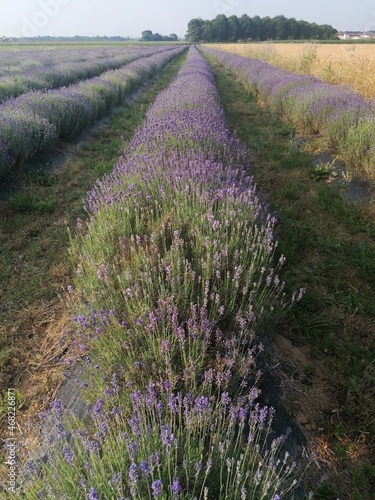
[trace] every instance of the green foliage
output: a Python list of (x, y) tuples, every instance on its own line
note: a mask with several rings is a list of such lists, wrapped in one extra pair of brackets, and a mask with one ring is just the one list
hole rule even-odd
[[(297, 21), (293, 18), (287, 18), (280, 15), (272, 18), (268, 17), (260, 18), (258, 15), (251, 18), (246, 14), (240, 17), (233, 15), (227, 18), (224, 12), (218, 15), (215, 19), (211, 20), (193, 19), (189, 21), (186, 38), (192, 43), (207, 42), (233, 42), (251, 40), (263, 41), (270, 40), (286, 40), (290, 39), (297, 40), (303, 39), (306, 40), (317, 39), (321, 40), (330, 39), (338, 32), (332, 26), (326, 25), (318, 25), (315, 23), (309, 23), (305, 21)], [(311, 63), (311, 54), (307, 54), (305, 59), (306, 65)]]
[(361, 405), (362, 411), (362, 419), (365, 426), (373, 433), (375, 433), (375, 419), (374, 410), (375, 388), (375, 362), (373, 359), (358, 375), (351, 378), (347, 396), (348, 396), (348, 403), (353, 409)]
[(10, 197), (8, 201), (9, 205), (15, 212), (20, 213), (31, 212), (46, 213), (51, 213), (54, 209), (55, 203), (55, 199), (53, 195), (46, 196), (37, 192), (35, 192), (31, 189), (25, 189), (27, 190), (17, 192)]
[(370, 486), (370, 487), (375, 486), (375, 480), (374, 482), (375, 474), (375, 465), (367, 461), (355, 469), (353, 474), (354, 482), (356, 487), (361, 489), (365, 487)]
[(9, 348), (5, 347), (6, 348), (1, 347), (0, 354), (0, 370), (4, 368), (10, 364), (13, 357), (13, 350)]
[(142, 32), (142, 36), (141, 40), (143, 41), (150, 42), (154, 41), (155, 42), (161, 42), (159, 41), (168, 42), (174, 42), (178, 41), (178, 38), (176, 34), (172, 34), (168, 36), (163, 36), (158, 33), (154, 33), (150, 30), (146, 30)]
[(336, 500), (337, 498), (337, 493), (334, 488), (332, 484), (329, 480), (327, 480), (315, 491), (314, 495), (314, 499), (319, 500)]
[(337, 137), (337, 142), (339, 146), (340, 153), (345, 159), (349, 167), (356, 171), (360, 169), (365, 171), (370, 178), (374, 179), (375, 175), (374, 171), (375, 159), (374, 137), (375, 131), (375, 121), (373, 117), (364, 117), (358, 119), (358, 121), (347, 128), (343, 134)]
[[(0, 394), (0, 417), (2, 417), (7, 414), (8, 414), (9, 408), (9, 403), (8, 390), (3, 390)], [(11, 405), (12, 410), (13, 410), (13, 408), (16, 413), (23, 401), (23, 397), (20, 391), (16, 389), (16, 390), (12, 391), (12, 396), (16, 397), (15, 398), (15, 406)]]

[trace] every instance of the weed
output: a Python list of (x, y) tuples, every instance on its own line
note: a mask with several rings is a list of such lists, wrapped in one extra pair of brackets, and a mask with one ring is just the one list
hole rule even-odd
[(306, 365), (305, 370), (306, 374), (311, 377), (312, 376), (316, 375), (317, 371), (317, 367), (313, 364), (309, 363), (310, 364)]
[(355, 468), (353, 472), (354, 483), (357, 488), (361, 490), (370, 486), (371, 487), (375, 486), (374, 482), (375, 474), (375, 465), (370, 463), (366, 461), (365, 463)]
[(59, 183), (59, 179), (56, 173), (50, 172), (42, 168), (41, 168), (34, 171), (32, 171), (23, 175), (23, 180), (21, 177), (21, 181), (18, 177), (18, 182), (20, 183), (21, 187), (25, 187), (25, 185), (48, 187), (54, 186)]
[(0, 370), (7, 367), (11, 362), (12, 361), (13, 353), (12, 349), (8, 348), (2, 348), (0, 351)]
[(299, 70), (303, 73), (307, 74), (311, 73), (314, 65), (317, 60), (318, 56), (318, 48), (316, 44), (308, 44), (303, 47), (302, 51), (302, 55), (299, 64)]
[(23, 191), (19, 191), (14, 194), (10, 197), (8, 201), (9, 205), (15, 212), (20, 213), (26, 213), (35, 212), (43, 214), (50, 213), (54, 210), (56, 201), (51, 195), (46, 197), (39, 193), (35, 192), (31, 189)]
[(323, 484), (323, 485), (318, 488), (315, 492), (314, 497), (318, 500), (336, 500), (337, 498), (337, 493), (334, 488), (330, 480), (330, 478), (328, 478)]
[[(8, 414), (9, 408), (9, 403), (8, 390), (3, 390), (0, 394), (0, 417), (1, 417), (6, 414)], [(14, 410), (17, 412), (20, 408), (23, 402), (23, 397), (20, 391), (16, 389), (12, 394), (13, 395), (15, 399), (14, 400), (15, 404), (14, 405)], [(12, 407), (13, 409), (13, 404)]]

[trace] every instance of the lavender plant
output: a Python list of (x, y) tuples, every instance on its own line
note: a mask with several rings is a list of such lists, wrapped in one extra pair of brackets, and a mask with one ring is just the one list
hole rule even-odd
[(256, 356), (263, 349), (260, 340), (273, 318), (302, 296), (303, 289), (290, 298), (285, 298), (279, 274), (284, 258), (274, 265), (274, 218), (260, 199), (248, 171), (250, 160), (239, 140), (228, 130), (210, 67), (195, 48), (191, 48), (185, 65), (172, 85), (158, 97), (126, 152), (110, 175), (97, 182), (85, 201), (89, 218), (86, 227), (78, 220), (77, 234), (71, 239), (71, 255), (78, 275), (70, 291), (76, 310), (76, 346), (87, 369), (83, 387), (93, 406), (91, 417), (83, 422), (63, 411), (57, 401), (54, 406), (61, 441), (34, 487), (26, 490), (26, 498), (123, 498), (276, 499), (289, 494), (295, 487), (296, 465), (280, 452), (285, 436), (274, 436), (272, 429), (273, 409), (258, 405)]

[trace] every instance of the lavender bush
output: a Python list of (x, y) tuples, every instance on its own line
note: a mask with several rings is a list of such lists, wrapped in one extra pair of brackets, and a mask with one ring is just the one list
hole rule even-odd
[(272, 111), (277, 113), (290, 122), (301, 132), (307, 134), (322, 134), (327, 147), (340, 154), (351, 168), (366, 172), (370, 177), (375, 178), (374, 164), (373, 139), (375, 131), (375, 111), (373, 103), (366, 100), (349, 88), (344, 86), (325, 83), (312, 76), (296, 74), (272, 66), (264, 61), (256, 59), (250, 59), (215, 49), (203, 48), (204, 52), (211, 56), (237, 75), (251, 91), (259, 94), (264, 101), (268, 103)]
[(31, 159), (36, 154), (47, 151), (54, 146), (58, 138), (69, 139), (75, 136), (89, 124), (104, 114), (110, 107), (123, 101), (132, 89), (145, 78), (161, 68), (184, 49), (180, 47), (156, 52), (156, 54), (138, 59), (116, 70), (111, 70), (104, 73), (99, 77), (88, 79), (71, 86), (49, 91), (34, 91), (26, 93), (14, 99), (9, 100), (0, 106), (0, 142), (4, 144), (7, 149), (7, 156), (1, 157), (0, 174)]
[(112, 173), (96, 184), (85, 200), (89, 218), (86, 229), (79, 220), (77, 233), (71, 241), (71, 255), (77, 272), (76, 285), (69, 290), (76, 309), (76, 344), (86, 368), (85, 393), (93, 403), (92, 417), (83, 423), (62, 410), (58, 401), (52, 405), (61, 442), (34, 487), (25, 492), (26, 498), (123, 498), (276, 499), (287, 496), (295, 489), (297, 466), (280, 450), (286, 436), (274, 436), (272, 429), (274, 410), (258, 404), (256, 356), (263, 349), (260, 340), (272, 320), (303, 294), (303, 289), (286, 299), (278, 272), (285, 258), (274, 264), (274, 218), (260, 200), (248, 171), (250, 160), (239, 140), (228, 130), (210, 67), (195, 48), (191, 48), (185, 65), (170, 88), (160, 94), (126, 152)]

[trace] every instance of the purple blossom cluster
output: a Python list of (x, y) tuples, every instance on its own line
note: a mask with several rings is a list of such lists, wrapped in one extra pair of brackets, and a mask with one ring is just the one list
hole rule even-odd
[(169, 47), (153, 51), (153, 55), (146, 55), (141, 52), (137, 59), (116, 69), (106, 71), (100, 76), (83, 80), (73, 85), (51, 90), (38, 90), (27, 92), (16, 98), (10, 99), (0, 106), (0, 143), (2, 147), (0, 158), (0, 175), (11, 167), (29, 160), (34, 156), (53, 147), (59, 138), (70, 139), (75, 136), (87, 126), (105, 113), (113, 106), (123, 101), (129, 93), (133, 89), (146, 77), (158, 70), (184, 49), (180, 47), (176, 48)]

